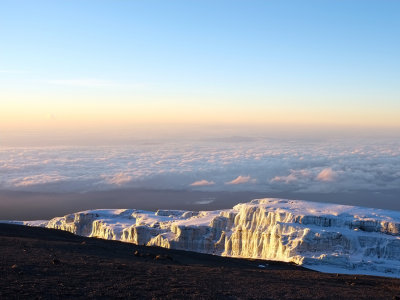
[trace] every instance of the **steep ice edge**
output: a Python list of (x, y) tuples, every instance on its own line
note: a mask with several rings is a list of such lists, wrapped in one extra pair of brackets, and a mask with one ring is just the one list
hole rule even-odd
[(65, 230), (83, 236), (125, 241), (136, 244), (194, 251), (224, 256), (276, 260), (296, 263), (319, 271), (341, 273), (377, 275), (381, 276), (400, 277), (400, 212), (369, 208), (292, 200), (266, 198), (236, 205), (232, 209), (209, 211), (158, 210), (154, 212), (132, 209), (102, 209), (85, 211), (54, 218), (48, 221), (25, 221), (20, 224)]

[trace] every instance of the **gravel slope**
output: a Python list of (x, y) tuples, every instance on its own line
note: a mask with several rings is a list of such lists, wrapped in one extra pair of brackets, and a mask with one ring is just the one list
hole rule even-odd
[[(400, 299), (400, 279), (366, 276), (340, 275), (319, 273), (286, 263), (226, 258), (190, 252), (138, 246), (125, 243), (80, 237), (63, 231), (6, 224), (0, 224), (0, 299), (56, 299), (60, 298), (77, 299), (95, 298), (100, 299), (120, 298), (157, 299), (353, 299)], [(265, 268), (259, 267), (261, 263)]]

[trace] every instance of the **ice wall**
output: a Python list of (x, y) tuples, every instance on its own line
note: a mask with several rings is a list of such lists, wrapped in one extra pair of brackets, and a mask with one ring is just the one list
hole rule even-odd
[(79, 235), (124, 241), (142, 245), (153, 245), (167, 248), (180, 249), (233, 257), (254, 258), (294, 262), (317, 270), (347, 273), (371, 274), (400, 277), (400, 212), (358, 207), (290, 200), (268, 198), (255, 200), (237, 205), (232, 209), (225, 210), (193, 212), (189, 211), (163, 210), (152, 212), (130, 209), (86, 211), (52, 219), (47, 223), (45, 227), (65, 230)]

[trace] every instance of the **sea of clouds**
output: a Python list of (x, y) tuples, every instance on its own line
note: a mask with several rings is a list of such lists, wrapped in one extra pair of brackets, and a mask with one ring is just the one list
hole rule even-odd
[(59, 192), (82, 192), (123, 188), (138, 188), (219, 191), (301, 192), (318, 193), (343, 192), (352, 190), (373, 191), (396, 189), (400, 188), (400, 141), (389, 139), (343, 139), (307, 140), (286, 140), (259, 138), (231, 139), (192, 141), (166, 141), (138, 142), (125, 146), (105, 147), (0, 147), (0, 188), (6, 190), (46, 191)]

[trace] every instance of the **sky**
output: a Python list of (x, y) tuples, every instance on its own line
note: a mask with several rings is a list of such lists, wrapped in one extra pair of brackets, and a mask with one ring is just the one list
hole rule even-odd
[(0, 145), (19, 144), (25, 141), (44, 141), (62, 135), (77, 140), (95, 139), (99, 136), (135, 135), (146, 137), (173, 131), (210, 132), (223, 128), (268, 128), (294, 130), (301, 128), (339, 128), (343, 131), (353, 128), (399, 131), (400, 127), (400, 2), (396, 1), (127, 1), (12, 1), (2, 0), (0, 12)]

